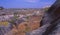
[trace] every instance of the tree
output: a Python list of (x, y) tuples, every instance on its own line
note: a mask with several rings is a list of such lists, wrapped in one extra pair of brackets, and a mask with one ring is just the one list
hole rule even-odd
[(1, 6), (0, 9), (1, 10), (5, 9)]
[(18, 14), (16, 11), (14, 14), (14, 18), (13, 16), (9, 22), (13, 25), (18, 29), (18, 27), (16, 26), (18, 26), (16, 22), (17, 21), (19, 16), (17, 16)]

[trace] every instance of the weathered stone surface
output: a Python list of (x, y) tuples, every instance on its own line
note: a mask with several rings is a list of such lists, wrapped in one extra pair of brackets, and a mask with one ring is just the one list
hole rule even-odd
[(45, 32), (47, 28), (50, 24), (47, 24), (39, 28), (28, 33), (26, 34), (33, 35), (42, 35), (43, 33), (44, 32)]

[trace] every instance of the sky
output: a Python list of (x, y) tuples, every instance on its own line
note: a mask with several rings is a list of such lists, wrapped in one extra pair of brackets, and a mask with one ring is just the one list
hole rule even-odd
[(56, 0), (0, 0), (0, 6), (3, 6), (5, 8), (39, 8), (51, 6)]

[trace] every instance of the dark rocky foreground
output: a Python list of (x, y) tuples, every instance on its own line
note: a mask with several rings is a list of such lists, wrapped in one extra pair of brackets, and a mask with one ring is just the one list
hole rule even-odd
[(12, 24), (9, 24), (7, 27), (3, 26), (0, 27), (0, 35), (3, 35), (9, 31), (13, 28)]

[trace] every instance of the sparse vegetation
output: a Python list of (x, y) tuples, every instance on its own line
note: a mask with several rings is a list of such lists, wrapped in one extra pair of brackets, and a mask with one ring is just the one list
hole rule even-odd
[[(16, 11), (16, 8), (15, 11), (14, 10), (12, 10), (11, 9), (9, 10), (7, 8), (8, 14), (10, 14), (10, 15), (13, 14), (14, 16), (9, 21), (13, 25), (13, 29), (11, 30), (12, 31), (13, 35), (25, 35), (25, 33), (29, 32), (28, 32), (36, 29), (39, 28), (39, 25), (40, 25), (40, 20), (42, 16), (39, 15), (33, 15), (33, 14), (35, 11), (38, 11), (41, 12), (40, 9), (39, 10), (38, 9), (31, 9), (31, 10), (30, 9), (22, 9), (22, 10), (18, 10)], [(23, 22), (18, 24), (18, 23), (16, 23), (17, 20), (19, 20), (19, 15), (25, 15), (21, 19), (25, 16), (26, 19), (25, 19), (25, 22)], [(26, 16), (26, 14), (31, 14), (32, 15)], [(6, 15), (7, 15), (7, 12)], [(10, 13), (12, 13), (10, 14)], [(20, 14), (18, 15), (18, 14)], [(24, 11), (25, 10), (25, 11)], [(9, 12), (10, 11), (10, 12)], [(39, 14), (40, 14), (40, 13)], [(8, 32), (9, 33), (9, 32)]]

